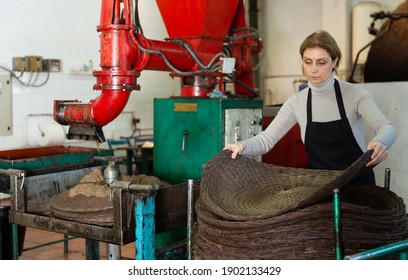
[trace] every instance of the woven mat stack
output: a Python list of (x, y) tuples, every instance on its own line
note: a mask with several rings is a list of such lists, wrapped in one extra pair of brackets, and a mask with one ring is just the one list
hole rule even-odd
[(368, 152), (347, 169), (343, 171), (334, 171), (281, 167), (263, 163), (241, 156), (233, 160), (229, 151), (222, 151), (205, 165), (200, 187), (200, 197), (196, 203), (197, 221), (194, 234), (193, 251), (193, 259), (303, 259), (335, 259), (335, 247), (332, 194), (334, 188), (340, 188), (343, 248), (344, 255), (349, 255), (404, 239), (408, 237), (408, 223), (405, 205), (402, 200), (393, 192), (377, 186), (350, 186), (346, 184), (365, 170), (372, 152)]

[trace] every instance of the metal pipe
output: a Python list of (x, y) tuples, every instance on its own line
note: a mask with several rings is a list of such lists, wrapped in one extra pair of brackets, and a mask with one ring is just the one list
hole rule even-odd
[(121, 188), (126, 191), (143, 192), (147, 192), (156, 190), (160, 187), (157, 185), (149, 185), (133, 184), (130, 182), (114, 180), (110, 183), (110, 187), (113, 188)]
[(10, 176), (18, 176), (16, 177), (21, 178), (25, 176), (25, 172), (24, 170), (12, 169), (0, 169), (0, 174), (2, 174)]
[(93, 156), (92, 158), (95, 160), (108, 162), (113, 161), (117, 163), (123, 162), (123, 159), (117, 156)]
[(188, 260), (191, 260), (192, 256), (192, 238), (193, 218), (192, 220), (193, 212), (192, 206), (193, 202), (193, 192), (194, 180), (190, 179), (188, 179), (188, 194), (187, 213), (187, 241), (188, 239), (187, 246)]
[(345, 260), (367, 260), (380, 259), (385, 257), (388, 256), (400, 253), (402, 258), (404, 255), (405, 257), (408, 252), (408, 239), (401, 241), (369, 250), (360, 253), (347, 256), (344, 257)]
[[(170, 42), (166, 42), (148, 39), (140, 34), (130, 34), (130, 37), (133, 43), (140, 51), (140, 61), (135, 69), (140, 71), (145, 70), (168, 71), (170, 70), (181, 75), (191, 75), (208, 72), (208, 70), (203, 69), (199, 70), (197, 62), (192, 57), (188, 50), (179, 44), (171, 41)], [(210, 54), (203, 52), (198, 52), (196, 56), (206, 60), (211, 60)]]
[(100, 260), (100, 251), (99, 240), (87, 239), (85, 240), (86, 246), (85, 250), (86, 260)]
[(343, 253), (342, 246), (342, 237), (341, 216), (341, 206), (339, 193), (339, 189), (337, 188), (336, 187), (333, 191), (334, 194), (333, 199), (334, 219), (335, 240), (336, 243), (335, 246), (336, 259), (339, 260), (343, 259), (342, 258)]
[(101, 47), (100, 51), (101, 61), (100, 65), (102, 70), (92, 72), (97, 79), (97, 83), (93, 86), (94, 90), (102, 90), (101, 94), (95, 99), (90, 101), (88, 104), (74, 103), (70, 101), (60, 100), (54, 102), (54, 120), (63, 125), (71, 125), (70, 130), (67, 135), (67, 139), (76, 139), (93, 140), (104, 143), (105, 139), (101, 128), (115, 119), (123, 110), (127, 103), (132, 90), (140, 90), (137, 80), (141, 72), (133, 70), (133, 62), (137, 56), (136, 47), (133, 45), (129, 34), (133, 32), (133, 27), (130, 21), (129, 9), (131, 9), (131, 3), (125, 1), (123, 11), (120, 10), (120, 1), (102, 0), (100, 24), (97, 29), (101, 33), (100, 38), (100, 43)]
[(117, 244), (106, 243), (107, 260), (120, 260), (121, 258), (121, 246)]
[(65, 248), (66, 247), (65, 242), (71, 240), (79, 238), (75, 236), (69, 238), (67, 234), (64, 234), (64, 238), (59, 240), (53, 241), (30, 247), (26, 247), (22, 250), (25, 251), (27, 251), (36, 249), (52, 245), (57, 244), (63, 242), (64, 242), (64, 249), (64, 253), (68, 253), (68, 249)]
[(53, 114), (43, 113), (41, 114), (29, 114), (26, 116), (31, 117), (46, 117), (53, 116)]
[(385, 168), (384, 184), (384, 188), (388, 190), (390, 190), (390, 183), (391, 169), (389, 168)]
[(12, 258), (13, 260), (17, 260), (19, 257), (19, 245), (18, 238), (18, 226), (17, 224), (13, 224), (11, 225), (12, 233)]
[(382, 33), (376, 37), (362, 48), (359, 51), (356, 56), (354, 63), (348, 82), (354, 83), (355, 82), (353, 79), (354, 74), (357, 64), (358, 59), (360, 55), (364, 50), (375, 42), (381, 39), (391, 28), (391, 26), (393, 22), (393, 20), (390, 20), (386, 30)]

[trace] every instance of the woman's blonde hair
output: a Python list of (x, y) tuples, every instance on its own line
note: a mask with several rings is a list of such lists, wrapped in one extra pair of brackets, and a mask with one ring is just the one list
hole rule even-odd
[(333, 37), (327, 32), (323, 30), (322, 30), (315, 32), (310, 35), (304, 40), (299, 49), (301, 57), (303, 58), (303, 54), (306, 49), (319, 47), (327, 51), (333, 61), (337, 58), (336, 66), (334, 70), (336, 70), (339, 65), (341, 58), (341, 51), (337, 44), (337, 43)]

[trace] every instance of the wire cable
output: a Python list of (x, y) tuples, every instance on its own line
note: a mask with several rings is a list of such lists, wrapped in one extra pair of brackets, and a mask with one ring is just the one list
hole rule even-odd
[(152, 50), (144, 48), (140, 43), (136, 37), (137, 36), (133, 36), (137, 43), (138, 48), (142, 51), (150, 54), (154, 54), (162, 58), (166, 65), (174, 72), (180, 75), (195, 75), (205, 73), (214, 72), (219, 70), (219, 65), (216, 66), (212, 68), (208, 69), (193, 71), (183, 71), (176, 68), (168, 59), (164, 53), (158, 50)]
[(226, 75), (232, 82), (240, 84), (240, 85), (252, 93), (252, 97), (249, 98), (252, 99), (259, 97), (258, 96), (258, 95), (255, 90), (254, 90), (247, 85), (241, 81), (237, 79), (231, 75)]
[(206, 70), (211, 69), (211, 67), (218, 58), (223, 57), (227, 57), (225, 53), (221, 52), (214, 55), (214, 56), (208, 64), (209, 65), (204, 65), (198, 57), (195, 51), (191, 46), (190, 44), (185, 41), (178, 39), (168, 39), (168, 41), (173, 42), (177, 44), (182, 46), (187, 49), (187, 50), (192, 56), (194, 60), (200, 67), (202, 69)]
[(386, 34), (387, 34), (390, 29), (393, 22), (393, 20), (391, 19), (388, 25), (386, 30), (371, 41), (362, 48), (359, 51), (356, 56), (353, 66), (348, 82), (352, 83), (356, 83), (355, 82), (353, 78), (356, 68), (359, 57), (362, 51), (364, 50), (375, 42), (379, 40)]
[(134, 9), (135, 10), (134, 15), (134, 23), (136, 28), (136, 32), (142, 34), (143, 36), (143, 29), (140, 22), (139, 12), (138, 5), (139, 0), (135, 0)]
[(11, 70), (5, 67), (1, 66), (0, 65), (0, 69), (2, 69), (9, 73), (14, 78), (21, 84), (28, 87), (40, 87), (45, 85), (48, 81), (50, 76), (50, 72), (48, 70), (46, 79), (40, 84), (36, 85), (37, 84), (34, 84), (36, 82), (39, 75), (39, 72), (37, 72), (37, 76), (38, 75), (33, 84), (32, 83), (31, 85), (31, 81), (33, 73), (31, 72), (30, 72), (31, 74), (28, 82), (25, 82), (20, 79), (25, 72), (23, 71), (21, 75), (19, 76), (18, 76)]
[(30, 84), (33, 85), (37, 82), (39, 75), (40, 72), (38, 68), (36, 74), (34, 81)]
[(237, 35), (229, 36), (227, 37), (227, 41), (232, 41), (245, 38), (250, 36), (255, 38), (259, 38), (259, 33), (257, 29), (250, 27), (243, 27), (235, 29), (234, 29), (231, 31), (236, 32), (246, 30), (252, 31), (251, 33), (247, 34)]

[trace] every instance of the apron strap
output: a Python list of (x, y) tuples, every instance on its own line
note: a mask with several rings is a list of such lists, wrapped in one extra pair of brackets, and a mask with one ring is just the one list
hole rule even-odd
[[(346, 116), (345, 110), (339, 84), (336, 78), (334, 84), (336, 98), (340, 116), (342, 120), (343, 120), (347, 119)], [(311, 123), (312, 121), (312, 102), (311, 93), (311, 89), (310, 86), (308, 91), (307, 106), (307, 123)]]
[(312, 107), (311, 100), (312, 102), (311, 97), (311, 91), (310, 86), (308, 91), (307, 106), (307, 123), (311, 123), (312, 121), (312, 111), (311, 109)]
[(342, 120), (346, 120), (347, 119), (345, 111), (345, 109), (344, 105), (340, 88), (338, 81), (335, 79), (334, 85), (336, 96), (336, 98), (340, 115)]

